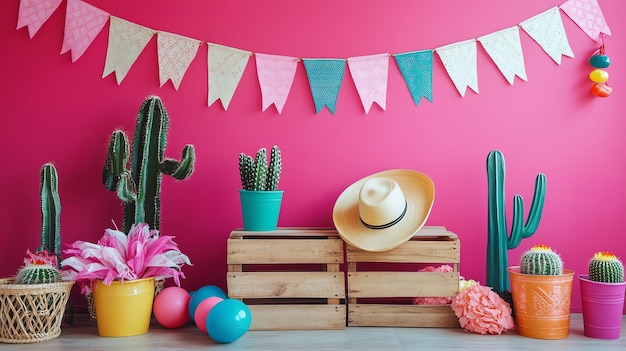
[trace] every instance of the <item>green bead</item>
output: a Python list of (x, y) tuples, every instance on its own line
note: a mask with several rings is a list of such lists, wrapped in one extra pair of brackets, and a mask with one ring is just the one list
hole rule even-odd
[(610, 66), (610, 59), (608, 56), (604, 55), (592, 55), (589, 61), (590, 65), (596, 68), (606, 68)]

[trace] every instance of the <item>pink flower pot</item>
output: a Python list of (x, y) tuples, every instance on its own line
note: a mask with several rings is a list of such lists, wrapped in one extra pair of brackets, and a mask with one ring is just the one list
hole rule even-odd
[(590, 280), (587, 275), (579, 275), (583, 312), (584, 335), (588, 337), (602, 339), (619, 339), (621, 330), (622, 318), (626, 288), (626, 282), (620, 283), (609, 283), (595, 282)]

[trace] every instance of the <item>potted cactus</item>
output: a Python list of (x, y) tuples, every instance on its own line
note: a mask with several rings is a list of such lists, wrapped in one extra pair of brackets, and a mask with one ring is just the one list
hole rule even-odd
[(574, 271), (563, 268), (561, 257), (549, 247), (544, 245), (536, 245), (522, 254), (519, 266), (508, 267), (511, 284), (511, 290), (517, 326), (517, 330), (520, 335), (541, 339), (559, 339), (566, 338), (569, 333), (571, 294)]
[(584, 335), (589, 337), (603, 339), (620, 339), (624, 301), (624, 296), (626, 292), (626, 282), (624, 282), (624, 267), (622, 261), (612, 252), (596, 252), (589, 262), (589, 275), (579, 275), (583, 312)]
[(282, 159), (280, 149), (276, 145), (271, 148), (270, 154), (269, 165), (267, 159), (267, 150), (264, 148), (259, 149), (254, 157), (241, 153), (239, 156), (239, 168), (242, 186), (240, 194), (244, 226), (244, 230), (253, 231), (271, 231), (276, 230), (278, 221), (283, 194), (283, 190), (278, 190), (278, 183), (280, 178), (282, 167)]

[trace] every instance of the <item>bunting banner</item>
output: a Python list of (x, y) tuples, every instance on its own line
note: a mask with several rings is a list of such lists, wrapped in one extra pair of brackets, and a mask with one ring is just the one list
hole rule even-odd
[(151, 29), (137, 25), (131, 22), (118, 18), (114, 16), (110, 16), (110, 21), (109, 38), (106, 58), (104, 70), (102, 77), (103, 78), (114, 72), (116, 73), (116, 79), (119, 86), (140, 54), (144, 49), (155, 33), (155, 31)]
[(368, 113), (374, 101), (384, 110), (386, 109), (386, 103), (387, 87), (389, 54), (387, 53), (374, 55), (364, 56), (348, 58), (347, 61), (350, 72), (360, 97), (365, 112)]
[(565, 33), (564, 27), (560, 16), (558, 7), (555, 7), (520, 23), (521, 28), (558, 64), (560, 65), (562, 55), (574, 58), (574, 56)]
[(31, 40), (41, 27), (49, 18), (64, 0), (21, 0), (19, 7), (17, 27), (18, 30), (26, 25), (28, 28), (29, 36)]
[(433, 99), (432, 90), (432, 81), (433, 59), (432, 50), (425, 50), (423, 51), (417, 51), (398, 54), (393, 55), (415, 104), (417, 107), (422, 97), (424, 97), (432, 103)]
[(589, 37), (597, 42), (601, 42), (601, 34), (611, 35), (610, 29), (598, 4), (597, 0), (570, 0), (560, 6), (560, 9), (574, 21)]
[(337, 101), (345, 70), (345, 59), (302, 59), (308, 79), (317, 114), (326, 106), (333, 116), (335, 111)]
[(477, 70), (477, 52), (475, 39), (472, 39), (455, 43), (440, 47), (435, 50), (442, 61), (447, 72), (461, 96), (464, 97), (467, 87), (470, 87), (474, 92), (479, 93), (478, 89)]
[(519, 32), (518, 26), (505, 29), (497, 32), (483, 36), (478, 38), (478, 40), (509, 83), (509, 84), (514, 85), (514, 79), (516, 75), (526, 82), (527, 80)]
[(194, 59), (197, 53), (199, 47), (203, 42), (175, 34), (164, 32), (157, 32), (157, 44), (159, 71), (159, 78), (161, 88), (170, 79), (176, 91), (178, 90), (183, 77), (191, 63)]
[(208, 106), (210, 106), (219, 98), (224, 109), (227, 110), (231, 100), (247, 65), (251, 52), (225, 46), (216, 44), (208, 43)]
[(83, 54), (95, 38), (102, 30), (109, 18), (110, 14), (98, 8), (79, 0), (67, 0), (67, 7), (65, 23), (65, 31), (61, 54), (63, 54), (71, 50), (71, 54), (72, 62), (76, 62)]
[(259, 81), (262, 97), (262, 111), (264, 111), (272, 104), (274, 104), (279, 114), (281, 114), (292, 86), (296, 72), (298, 59), (293, 57), (271, 55), (256, 53), (255, 55), (257, 70), (257, 74)]

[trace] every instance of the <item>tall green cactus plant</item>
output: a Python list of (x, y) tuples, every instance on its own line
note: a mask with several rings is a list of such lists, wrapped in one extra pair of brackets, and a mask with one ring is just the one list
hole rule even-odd
[(536, 178), (534, 195), (527, 221), (523, 224), (524, 208), (523, 198), (519, 195), (514, 195), (512, 232), (509, 237), (505, 207), (505, 162), (501, 151), (495, 150), (489, 153), (487, 160), (488, 186), (488, 241), (487, 245), (486, 284), (499, 294), (510, 291), (507, 269), (508, 265), (508, 250), (516, 248), (522, 240), (531, 236), (536, 232), (541, 218), (545, 198), (546, 186), (546, 178), (544, 174), (538, 174)]
[[(111, 134), (106, 160), (103, 171), (103, 183), (108, 190), (115, 191), (124, 204), (124, 232), (128, 233), (132, 224), (143, 222), (148, 224), (151, 229), (160, 229), (160, 193), (163, 174), (169, 175), (178, 180), (185, 180), (193, 173), (195, 160), (195, 150), (193, 145), (186, 145), (182, 152), (182, 157), (180, 161), (164, 157), (169, 120), (168, 115), (159, 97), (151, 96), (144, 101), (137, 117), (136, 128), (132, 143), (132, 150), (129, 146), (128, 137), (122, 130), (116, 130)], [(126, 169), (130, 158), (130, 169)]]
[(42, 166), (40, 174), (40, 201), (42, 218), (40, 238), (40, 244), (37, 251), (47, 251), (56, 256), (58, 265), (61, 261), (61, 244), (60, 221), (61, 208), (60, 199), (58, 191), (58, 172), (52, 163), (47, 163)]

